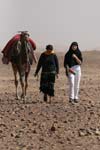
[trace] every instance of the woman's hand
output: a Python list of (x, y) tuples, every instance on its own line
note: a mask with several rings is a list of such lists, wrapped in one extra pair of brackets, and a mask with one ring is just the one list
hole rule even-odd
[(75, 58), (76, 61), (80, 66), (82, 62), (81, 61), (74, 53), (72, 56), (74, 58)]
[(76, 59), (79, 58), (74, 54), (71, 56)]
[(36, 72), (34, 75), (34, 77), (37, 77), (37, 82), (39, 80), (39, 76)]
[(65, 73), (68, 78), (68, 69), (66, 67), (65, 72)]

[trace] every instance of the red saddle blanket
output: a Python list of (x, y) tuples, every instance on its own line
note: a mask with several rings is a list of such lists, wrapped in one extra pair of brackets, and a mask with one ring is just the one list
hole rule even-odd
[[(8, 54), (12, 47), (13, 43), (19, 40), (20, 38), (20, 34), (16, 34), (13, 38), (8, 41), (6, 45), (2, 51), (2, 52), (4, 55), (4, 57), (8, 57)], [(32, 46), (33, 50), (37, 49), (36, 48), (36, 44), (34, 42), (31, 38), (28, 38), (29, 41)]]

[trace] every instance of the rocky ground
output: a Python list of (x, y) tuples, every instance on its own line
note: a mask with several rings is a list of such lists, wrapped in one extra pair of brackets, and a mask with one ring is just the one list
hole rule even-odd
[[(0, 150), (100, 150), (100, 52), (94, 51), (91, 52), (84, 52), (83, 54), (84, 58), (84, 62), (82, 66), (82, 76), (80, 90), (80, 103), (73, 105), (68, 103), (68, 88), (69, 86), (67, 78), (65, 75), (63, 65), (63, 59), (64, 53), (58, 53), (60, 64), (60, 73), (59, 77), (56, 81), (55, 88), (55, 97), (52, 101), (51, 104), (43, 102), (43, 97), (42, 93), (39, 93), (39, 81), (32, 76), (35, 70), (35, 66), (33, 64), (29, 79), (29, 85), (27, 97), (25, 104), (22, 100), (15, 100), (15, 91), (13, 73), (10, 65), (3, 65), (0, 61)], [(21, 90), (19, 87), (19, 95)]]

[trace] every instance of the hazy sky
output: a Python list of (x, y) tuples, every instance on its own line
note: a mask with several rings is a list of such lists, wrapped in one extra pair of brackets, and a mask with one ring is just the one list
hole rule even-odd
[(36, 43), (38, 48), (41, 47), (45, 47), (45, 45), (49, 44), (49, 43), (54, 45), (55, 49), (57, 49), (64, 50), (68, 48), (72, 41), (76, 41), (78, 42), (81, 49), (84, 50), (98, 48), (100, 48), (100, 0), (0, 0), (0, 47), (3, 48), (7, 41), (15, 34), (20, 30), (28, 30), (31, 35), (31, 39), (32, 37)]

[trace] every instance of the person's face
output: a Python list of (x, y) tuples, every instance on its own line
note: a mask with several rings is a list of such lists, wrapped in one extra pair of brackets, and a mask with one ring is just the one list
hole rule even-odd
[(49, 53), (53, 50), (48, 49), (47, 50)]
[(72, 48), (72, 50), (75, 50), (73, 51), (77, 50), (77, 45), (73, 45)]

